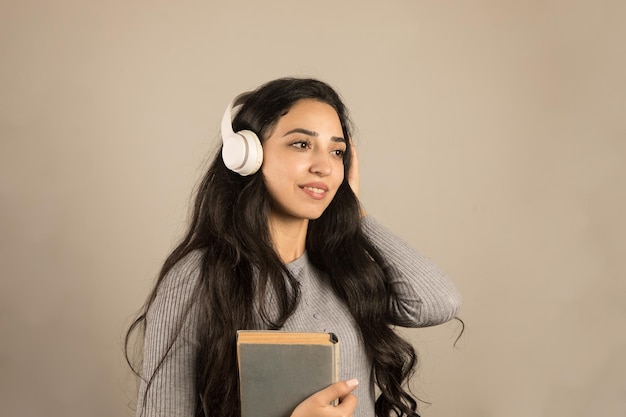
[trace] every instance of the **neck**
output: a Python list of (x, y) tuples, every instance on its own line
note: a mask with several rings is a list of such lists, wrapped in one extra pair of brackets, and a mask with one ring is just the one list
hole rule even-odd
[(283, 263), (289, 263), (301, 256), (304, 252), (305, 248), (306, 235), (308, 227), (308, 219), (287, 218), (275, 215), (271, 215), (269, 221), (270, 232), (275, 248)]

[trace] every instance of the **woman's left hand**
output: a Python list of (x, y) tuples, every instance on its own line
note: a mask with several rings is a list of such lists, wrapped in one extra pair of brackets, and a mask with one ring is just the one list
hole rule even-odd
[(352, 138), (350, 138), (350, 143), (352, 155), (352, 160), (349, 172), (348, 182), (354, 194), (359, 197), (360, 178), (359, 163), (357, 151), (356, 147)]
[(359, 204), (361, 217), (365, 217), (366, 213), (363, 207), (360, 202), (359, 198), (360, 186), (360, 170), (357, 150), (351, 137), (350, 142), (352, 154), (352, 160), (348, 178), (348, 182), (353, 192), (359, 201)]

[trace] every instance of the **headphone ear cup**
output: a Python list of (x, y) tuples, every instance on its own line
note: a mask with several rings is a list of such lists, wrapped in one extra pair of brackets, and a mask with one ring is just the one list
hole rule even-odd
[(247, 176), (256, 173), (262, 164), (263, 156), (263, 149), (260, 141), (254, 132), (247, 130), (243, 130), (224, 138), (223, 137), (222, 158), (227, 168), (243, 176)]

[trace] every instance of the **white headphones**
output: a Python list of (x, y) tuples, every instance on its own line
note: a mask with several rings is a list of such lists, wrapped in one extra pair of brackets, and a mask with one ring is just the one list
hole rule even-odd
[(222, 158), (227, 168), (243, 176), (247, 176), (253, 174), (258, 171), (262, 163), (263, 157), (263, 149), (260, 141), (256, 134), (249, 130), (245, 130), (234, 132), (232, 126), (232, 112), (241, 105), (240, 103), (241, 99), (249, 95), (249, 93), (243, 93), (234, 98), (230, 103), (224, 114), (221, 125), (221, 134), (223, 143), (222, 152)]

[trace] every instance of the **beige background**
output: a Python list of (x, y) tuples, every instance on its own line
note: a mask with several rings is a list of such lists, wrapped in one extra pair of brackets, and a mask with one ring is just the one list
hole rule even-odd
[(626, 416), (626, 262), (626, 3), (620, 0), (484, 1), (258, 1), (236, 2), (182, 1), (63, 1), (3, 0), (0, 4), (0, 402), (3, 416), (131, 416), (133, 381), (123, 360), (121, 342), (128, 323), (145, 298), (161, 263), (185, 225), (189, 196), (216, 142), (222, 110), (233, 95), (283, 75), (315, 76), (330, 82), (343, 94), (357, 126), (363, 170), (363, 199), (367, 210), (436, 261), (452, 276), (465, 297), (462, 314), (469, 328), (456, 349), (452, 347), (457, 324), (406, 332), (421, 352), (422, 367), (412, 387), (432, 405), (421, 408), (425, 417)]

